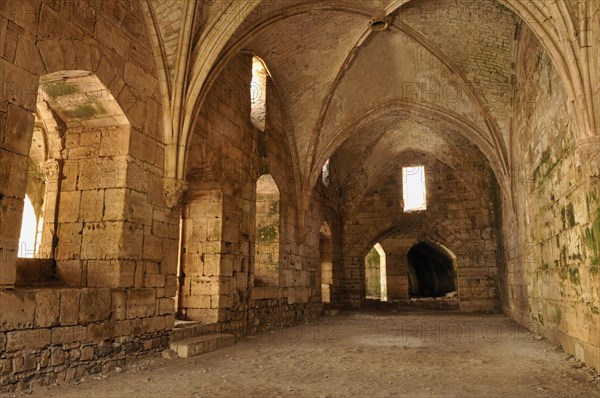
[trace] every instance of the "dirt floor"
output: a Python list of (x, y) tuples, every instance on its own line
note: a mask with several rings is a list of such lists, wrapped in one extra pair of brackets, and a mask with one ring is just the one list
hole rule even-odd
[(222, 396), (291, 397), (361, 397), (380, 396), (415, 397), (600, 397), (600, 380), (596, 374), (559, 349), (515, 324), (502, 315), (470, 315), (448, 312), (405, 309), (400, 311), (366, 310), (325, 317), (316, 322), (280, 330), (241, 340), (236, 346), (193, 358), (168, 360), (161, 357), (140, 363), (119, 372), (90, 376), (78, 384), (38, 388), (30, 395), (37, 397), (210, 397)]

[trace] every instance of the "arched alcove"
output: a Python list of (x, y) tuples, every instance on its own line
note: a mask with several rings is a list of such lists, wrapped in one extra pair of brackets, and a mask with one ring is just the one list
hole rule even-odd
[(280, 230), (280, 194), (276, 182), (270, 174), (265, 174), (260, 177), (256, 183), (255, 229), (254, 262), (254, 286), (279, 286), (279, 272), (280, 266), (279, 262), (280, 252), (279, 242)]
[(365, 284), (366, 298), (387, 301), (386, 255), (384, 250), (380, 243), (376, 243), (365, 257)]
[[(125, 282), (119, 261), (111, 262), (116, 259), (125, 259), (135, 254), (136, 246), (125, 243), (125, 221), (120, 210), (125, 207), (128, 179), (130, 126), (125, 114), (111, 93), (95, 74), (80, 70), (67, 70), (40, 76), (33, 132), (29, 152), (26, 193), (34, 209), (34, 218), (22, 220), (22, 229), (35, 229), (34, 245), (25, 257), (36, 257), (38, 265), (52, 272), (38, 273), (24, 258), (17, 263), (17, 285), (48, 282), (58, 278), (60, 284), (71, 286), (117, 286)], [(110, 211), (106, 210), (105, 201), (110, 203)]]
[(411, 297), (441, 297), (449, 293), (456, 291), (457, 287), (456, 274), (456, 257), (447, 249), (440, 245), (430, 242), (419, 242), (410, 249), (407, 254), (409, 273), (409, 293)]
[(320, 268), (321, 299), (323, 303), (327, 303), (331, 302), (331, 287), (333, 283), (333, 245), (331, 229), (328, 223), (324, 222), (321, 226), (319, 234), (319, 246)]

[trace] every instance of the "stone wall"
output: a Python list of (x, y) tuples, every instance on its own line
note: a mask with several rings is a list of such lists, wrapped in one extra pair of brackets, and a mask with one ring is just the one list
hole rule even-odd
[[(413, 245), (421, 241), (431, 241), (446, 247), (457, 257), (458, 289), (461, 311), (493, 311), (498, 309), (496, 282), (496, 243), (493, 229), (494, 221), (492, 209), (492, 191), (490, 186), (481, 190), (464, 184), (457, 176), (467, 170), (454, 170), (445, 164), (427, 155), (406, 152), (402, 160), (393, 161), (394, 167), (388, 169), (376, 179), (357, 206), (357, 210), (345, 219), (344, 230), (344, 280), (348, 303), (353, 306), (359, 306), (365, 295), (365, 273), (364, 258), (374, 243), (380, 242), (386, 254), (387, 294), (389, 299), (408, 297), (408, 266), (406, 255)], [(426, 166), (427, 210), (414, 213), (404, 213), (402, 207), (402, 166), (410, 166), (418, 163)], [(487, 169), (470, 164), (476, 168), (468, 172), (485, 174)], [(472, 180), (482, 180), (478, 176)]]
[[(251, 332), (270, 328), (309, 316), (316, 316), (321, 310), (319, 235), (321, 224), (325, 219), (318, 201), (321, 196), (317, 193), (308, 206), (306, 237), (298, 236), (298, 209), (294, 170), (287, 140), (284, 115), (271, 79), (267, 82), (266, 127), (263, 133), (251, 123), (250, 87), (252, 67), (252, 55), (239, 54), (222, 72), (209, 93), (198, 118), (188, 154), (187, 178), (190, 189), (186, 202), (194, 219), (202, 218), (203, 207), (193, 208), (197, 203), (195, 193), (214, 188), (222, 193), (216, 200), (222, 207), (222, 216), (215, 215), (207, 227), (210, 235), (198, 247), (183, 246), (187, 256), (182, 266), (185, 273), (184, 292), (197, 301), (203, 301), (200, 308), (212, 314), (210, 320), (226, 323), (229, 330)], [(279, 191), (279, 269), (278, 280), (265, 286), (257, 286), (255, 248), (258, 237), (256, 226), (256, 181), (264, 174), (271, 175)], [(196, 260), (204, 257), (204, 270), (208, 261), (215, 261), (215, 271), (202, 274)], [(199, 297), (206, 297), (208, 290), (203, 290), (202, 283), (212, 277), (211, 303)], [(183, 310), (189, 319), (195, 319), (192, 312)], [(206, 245), (214, 249), (209, 260)]]
[[(24, 388), (32, 381), (48, 383), (80, 376), (123, 361), (130, 354), (144, 354), (167, 344), (166, 337), (173, 324), (173, 300), (176, 284), (178, 214), (167, 208), (163, 194), (164, 146), (162, 136), (160, 94), (154, 57), (139, 3), (126, 1), (96, 2), (55, 2), (18, 1), (3, 3), (0, 9), (0, 202), (0, 352), (2, 389)], [(35, 112), (50, 140), (61, 144), (48, 151), (46, 160), (55, 174), (46, 183), (48, 227), (58, 227), (50, 232), (49, 242), (57, 248), (48, 252), (59, 278), (45, 288), (34, 288), (16, 279), (17, 251), (23, 204), (28, 177), (29, 155), (34, 127)], [(94, 77), (94, 84), (77, 85), (77, 90), (55, 92), (56, 82), (44, 88), (45, 83), (57, 77), (68, 83), (84, 76)], [(40, 86), (48, 97), (39, 102)]]
[(516, 74), (517, 86), (514, 116), (514, 136), (513, 157), (515, 214), (505, 204), (503, 215), (503, 237), (506, 268), (503, 307), (511, 317), (546, 337), (591, 366), (600, 368), (600, 267), (599, 263), (600, 219), (600, 186), (595, 168), (600, 148), (597, 140), (587, 140), (577, 136), (572, 108), (569, 104), (560, 78), (552, 62), (531, 31), (524, 26), (520, 37)]
[(38, 288), (0, 291), (0, 355), (0, 390), (24, 390), (33, 384), (49, 384), (72, 381), (86, 375), (119, 367), (141, 355), (145, 355), (168, 346), (170, 330), (173, 326), (172, 303), (157, 301), (155, 289), (150, 288), (132, 289), (114, 289)]

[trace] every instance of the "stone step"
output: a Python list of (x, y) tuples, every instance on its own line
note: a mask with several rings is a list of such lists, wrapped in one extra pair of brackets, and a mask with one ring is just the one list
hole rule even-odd
[(235, 345), (235, 336), (232, 334), (209, 334), (211, 335), (206, 335), (173, 342), (170, 345), (171, 350), (175, 351), (179, 357), (186, 358), (199, 355), (219, 349), (229, 347)]
[(190, 324), (179, 324), (174, 328), (172, 332), (171, 341), (174, 342), (210, 334), (213, 334), (219, 332), (219, 325), (216, 323), (207, 324), (194, 323)]
[(174, 327), (177, 328), (184, 328), (197, 326), (202, 325), (202, 322), (200, 321), (191, 321), (181, 320), (175, 319), (174, 323)]

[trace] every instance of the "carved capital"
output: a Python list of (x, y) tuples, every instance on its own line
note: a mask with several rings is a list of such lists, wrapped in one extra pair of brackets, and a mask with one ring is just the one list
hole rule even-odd
[(50, 183), (57, 182), (59, 178), (61, 172), (60, 165), (58, 161), (54, 159), (49, 159), (42, 164), (42, 170), (44, 175), (44, 179), (46, 183)]
[(186, 181), (176, 178), (165, 178), (164, 183), (164, 192), (163, 192), (166, 202), (167, 207), (172, 209), (180, 205), (183, 194), (188, 190), (188, 185)]

